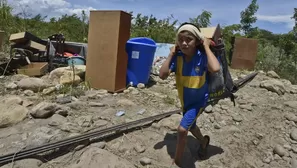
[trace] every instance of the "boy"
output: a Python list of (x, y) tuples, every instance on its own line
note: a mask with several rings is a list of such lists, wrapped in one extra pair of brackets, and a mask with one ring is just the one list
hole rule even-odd
[(201, 143), (198, 153), (202, 158), (206, 153), (206, 149), (210, 140), (209, 136), (203, 136), (196, 124), (196, 120), (203, 110), (206, 105), (208, 98), (208, 87), (206, 77), (207, 70), (212, 73), (220, 70), (220, 65), (217, 59), (210, 49), (211, 40), (205, 39), (202, 43), (199, 36), (200, 32), (199, 28), (189, 23), (183, 23), (178, 29), (176, 39), (176, 45), (172, 48), (168, 57), (160, 69), (160, 78), (164, 80), (168, 77), (171, 72), (175, 72), (176, 76), (176, 84), (183, 112), (183, 117), (178, 128), (178, 137), (175, 157), (173, 163), (180, 167), (182, 157), (186, 143), (187, 134), (189, 130)]

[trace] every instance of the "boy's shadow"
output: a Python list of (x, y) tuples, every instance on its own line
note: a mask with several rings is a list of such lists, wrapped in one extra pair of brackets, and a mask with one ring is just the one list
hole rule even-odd
[[(182, 163), (183, 167), (190, 168), (195, 168), (195, 162), (199, 160), (202, 160), (198, 156), (199, 142), (192, 136), (188, 136), (187, 139), (187, 146), (189, 150), (185, 150), (184, 155), (183, 153)], [(155, 144), (154, 149), (160, 149), (164, 147), (166, 144), (167, 148), (167, 151), (171, 158), (173, 159), (175, 154), (177, 139), (177, 135), (176, 133), (172, 134), (167, 133), (164, 138), (164, 140)], [(206, 160), (213, 156), (218, 154), (222, 154), (224, 151), (222, 148), (209, 144), (207, 152), (207, 156), (203, 160)], [(188, 157), (191, 156), (193, 157)]]

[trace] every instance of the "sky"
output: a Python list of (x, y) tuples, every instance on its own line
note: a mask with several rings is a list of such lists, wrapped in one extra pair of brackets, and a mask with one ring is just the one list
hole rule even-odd
[[(171, 15), (180, 22), (190, 21), (189, 19), (197, 16), (204, 10), (210, 11), (212, 13), (211, 26), (219, 24), (222, 26), (240, 23), (240, 12), (246, 8), (250, 4), (251, 0), (183, 0), (185, 1), (179, 0), (7, 0), (14, 8), (14, 12), (26, 11), (35, 14), (47, 15), (49, 17), (58, 17), (64, 14), (81, 14), (81, 10), (86, 10), (88, 15), (90, 10), (114, 10), (133, 11), (134, 14), (140, 13), (144, 15), (152, 15), (160, 19), (163, 19)], [(257, 26), (260, 28), (268, 30), (274, 33), (286, 33), (292, 29), (295, 23), (291, 18), (293, 14), (294, 8), (297, 8), (297, 0), (258, 0), (259, 8), (256, 14), (258, 21), (252, 26)]]

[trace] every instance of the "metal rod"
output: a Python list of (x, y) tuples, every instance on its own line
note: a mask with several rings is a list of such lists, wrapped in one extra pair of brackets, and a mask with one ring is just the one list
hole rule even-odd
[[(91, 132), (81, 135), (80, 135), (56, 142), (43, 145), (33, 148), (10, 154), (0, 157), (0, 164), (4, 164), (13, 160), (17, 160), (41, 153), (59, 148), (65, 146), (84, 141), (95, 137), (98, 138), (103, 135), (114, 131), (119, 132), (126, 131), (127, 129), (131, 129), (147, 125), (148, 123), (145, 124), (145, 122), (152, 122), (155, 120), (159, 120), (166, 117), (170, 116), (170, 115), (179, 113), (182, 110), (174, 110), (176, 111), (171, 111), (166, 113), (134, 121), (114, 126), (104, 129), (97, 131)], [(141, 124), (140, 126), (138, 125)], [(127, 128), (130, 127), (132, 128)]]

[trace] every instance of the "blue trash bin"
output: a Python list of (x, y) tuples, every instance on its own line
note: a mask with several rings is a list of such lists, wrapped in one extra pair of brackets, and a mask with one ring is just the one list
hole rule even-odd
[(128, 64), (127, 68), (129, 73), (127, 73), (127, 85), (133, 83), (132, 85), (135, 86), (139, 83), (147, 84), (149, 80), (151, 70), (154, 58), (154, 56), (157, 46), (154, 40), (144, 37), (138, 37), (136, 38), (132, 38), (126, 42), (126, 51), (128, 55)]

